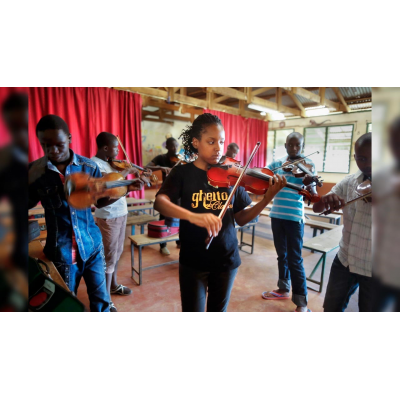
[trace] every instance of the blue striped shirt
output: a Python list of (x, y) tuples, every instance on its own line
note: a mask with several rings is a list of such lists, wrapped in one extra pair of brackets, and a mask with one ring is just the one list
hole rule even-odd
[[(294, 189), (284, 188), (274, 197), (273, 205), (270, 213), (270, 217), (277, 218), (299, 222), (304, 222), (304, 207), (303, 196), (298, 194)], [(274, 172), (277, 174), (285, 176), (288, 182), (302, 185), (302, 178), (295, 178), (291, 172), (285, 172), (281, 167)], [(287, 160), (287, 156), (286, 156), (268, 165), (268, 168), (272, 170), (282, 166)], [(315, 170), (315, 165), (309, 158), (305, 158), (305, 163), (313, 165)]]

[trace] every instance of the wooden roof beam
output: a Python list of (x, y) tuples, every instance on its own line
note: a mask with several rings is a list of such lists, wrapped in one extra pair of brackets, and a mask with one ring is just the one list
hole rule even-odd
[(273, 89), (273, 87), (262, 87), (264, 88), (255, 89), (257, 90), (252, 90), (252, 92), (254, 96), (258, 96), (258, 95), (263, 93), (271, 89)]
[(304, 119), (306, 116), (305, 109), (301, 102), (298, 99), (291, 91), (285, 91), (285, 92), (292, 100), (301, 112), (301, 115)]
[(350, 112), (351, 110), (347, 103), (346, 102), (339, 88), (335, 87), (331, 88), (333, 89), (339, 101), (341, 102), (345, 109), (345, 112)]

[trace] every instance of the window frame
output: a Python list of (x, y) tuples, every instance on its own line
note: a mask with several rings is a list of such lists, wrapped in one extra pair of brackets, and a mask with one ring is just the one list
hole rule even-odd
[[(334, 174), (341, 174), (348, 175), (350, 172), (350, 168), (352, 152), (354, 129), (355, 124), (338, 124), (336, 125), (330, 125), (323, 127), (318, 127), (321, 128), (325, 128), (325, 145), (324, 150), (323, 165), (323, 169), (322, 171), (318, 171), (319, 173)], [(325, 167), (326, 158), (327, 142), (328, 129), (334, 127), (342, 127), (344, 126), (350, 126), (352, 127), (351, 138), (351, 144), (349, 154), (349, 160), (348, 171), (346, 172), (324, 171)], [(308, 126), (310, 127), (304, 127), (304, 132), (303, 130), (304, 136), (304, 148), (306, 145), (306, 130), (310, 128), (316, 128), (312, 126)]]
[(273, 155), (272, 162), (276, 161), (274, 155), (274, 151), (276, 148), (276, 140), (277, 136), (276, 132), (279, 131), (287, 130), (291, 130), (290, 134), (291, 133), (295, 132), (295, 129), (293, 128), (281, 128), (277, 129), (273, 129), (268, 131), (274, 132), (274, 143), (272, 152)]

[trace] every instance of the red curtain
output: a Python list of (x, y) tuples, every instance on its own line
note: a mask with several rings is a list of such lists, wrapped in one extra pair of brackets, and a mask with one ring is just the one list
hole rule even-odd
[[(138, 165), (142, 165), (141, 126), (141, 116), (142, 98), (137, 94), (106, 88), (83, 88), (79, 87), (65, 88), (29, 88), (29, 161), (34, 160), (43, 156), (43, 152), (37, 139), (35, 129), (40, 118), (48, 114), (56, 114), (65, 120), (69, 127), (72, 138), (71, 148), (76, 153), (89, 158), (95, 155), (97, 149), (95, 139), (100, 132), (106, 131), (119, 136), (131, 161)], [(132, 192), (134, 197), (142, 196), (144, 192)], [(120, 157), (125, 157), (120, 149)]]
[(266, 167), (267, 146), (268, 126), (268, 122), (252, 118), (247, 119), (248, 125), (247, 143), (246, 152), (246, 157), (249, 157), (257, 142), (261, 142), (261, 145), (258, 151), (255, 155), (249, 167)]
[(203, 113), (210, 113), (217, 116), (221, 119), (225, 132), (225, 152), (227, 146), (232, 142), (236, 143), (239, 147), (239, 152), (236, 159), (246, 163), (245, 158), (247, 157), (245, 151), (246, 151), (247, 129), (247, 122), (245, 118), (240, 116), (230, 114), (218, 111), (211, 110), (205, 109)]
[(257, 142), (260, 141), (261, 145), (252, 162), (249, 167), (264, 167), (266, 162), (268, 125), (268, 122), (251, 118), (246, 118), (239, 116), (217, 111), (205, 109), (203, 113), (210, 113), (219, 117), (221, 120), (225, 130), (225, 151), (227, 145), (233, 142), (237, 143), (240, 149), (236, 159), (240, 160), (244, 165)]

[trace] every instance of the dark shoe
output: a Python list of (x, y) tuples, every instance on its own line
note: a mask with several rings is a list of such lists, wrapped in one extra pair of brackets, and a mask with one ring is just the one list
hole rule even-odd
[(110, 305), (110, 312), (117, 312), (117, 308), (115, 306), (113, 302), (111, 302)]
[(127, 287), (120, 284), (115, 289), (111, 289), (110, 292), (113, 295), (119, 295), (126, 296), (132, 294), (132, 290)]

